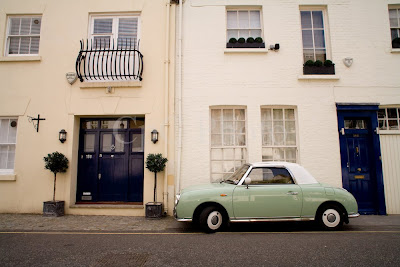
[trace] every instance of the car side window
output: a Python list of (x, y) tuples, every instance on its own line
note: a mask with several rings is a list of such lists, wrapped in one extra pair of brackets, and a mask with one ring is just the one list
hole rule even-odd
[(257, 185), (278, 184), (294, 184), (293, 178), (291, 176), (287, 169), (283, 168), (264, 167), (262, 168), (253, 168), (248, 176), (251, 180), (251, 185)]

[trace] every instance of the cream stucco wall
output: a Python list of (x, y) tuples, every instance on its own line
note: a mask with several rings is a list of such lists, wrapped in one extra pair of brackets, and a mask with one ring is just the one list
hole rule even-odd
[[(245, 106), (247, 110), (247, 138), (248, 162), (261, 161), (261, 128), (260, 107), (265, 106), (292, 106), (296, 108), (297, 118), (298, 152), (298, 162), (307, 168), (319, 181), (342, 186), (339, 143), (337, 124), (336, 103), (379, 103), (383, 105), (400, 104), (400, 77), (399, 73), (400, 53), (391, 49), (391, 44), (388, 11), (388, 4), (395, 4), (399, 1), (347, 0), (290, 0), (286, 1), (274, 0), (223, 0), (219, 1), (187, 0), (183, 6), (183, 90), (182, 100), (183, 106), (182, 117), (183, 121), (181, 189), (191, 185), (210, 181), (210, 107), (216, 105), (234, 105)], [(328, 44), (330, 57), (335, 64), (336, 75), (327, 78), (313, 79), (302, 76), (302, 40), (299, 8), (304, 5), (321, 5), (326, 7), (329, 37)], [(264, 51), (256, 53), (250, 49), (245, 52), (232, 52), (226, 48), (226, 7), (259, 7), (262, 11), (263, 36), (267, 48), (271, 44), (280, 43), (279, 51)], [(347, 56), (354, 59), (353, 65), (348, 68), (342, 62)]]
[[(67, 173), (58, 175), (56, 199), (66, 200), (66, 214), (93, 214), (144, 215), (144, 207), (134, 208), (119, 208), (115, 206), (104, 208), (76, 208), (75, 204), (79, 134), (79, 120), (83, 117), (115, 117), (139, 115), (145, 115), (145, 157), (150, 153), (165, 153), (165, 135), (169, 136), (168, 151), (168, 175), (174, 175), (173, 146), (173, 109), (169, 108), (169, 131), (165, 132), (164, 108), (165, 86), (165, 64), (174, 65), (174, 5), (171, 6), (170, 15), (170, 62), (165, 54), (166, 36), (167, 1), (126, 0), (106, 1), (89, 0), (85, 1), (55, 1), (45, 0), (39, 1), (5, 0), (0, 2), (0, 78), (2, 82), (0, 86), (0, 117), (9, 116), (18, 117), (18, 125), (15, 167), (15, 181), (6, 181), (0, 175), (0, 212), (41, 213), (43, 201), (51, 200), (53, 182), (52, 174), (44, 168), (43, 156), (50, 152), (57, 151), (64, 153), (70, 161), (70, 167)], [(100, 13), (134, 13), (140, 15), (140, 50), (144, 57), (143, 81), (134, 83), (122, 82), (109, 84), (95, 83), (94, 87), (88, 87), (88, 83), (82, 83), (78, 80), (71, 86), (64, 75), (68, 72), (75, 72), (75, 61), (79, 51), (79, 40), (88, 38), (88, 25), (90, 15)], [(19, 57), (17, 61), (4, 56), (7, 16), (16, 14), (42, 14), (39, 57)], [(144, 203), (152, 201), (154, 176), (145, 168), (144, 179)], [(170, 90), (168, 97), (168, 104), (173, 106), (174, 67), (169, 67), (168, 86)], [(39, 115), (47, 120), (41, 122), (38, 134), (26, 117)], [(158, 199), (163, 200), (164, 173), (159, 173), (158, 178)], [(156, 128), (160, 133), (159, 143), (153, 144), (150, 139), (150, 132)], [(62, 145), (58, 139), (58, 132), (64, 128), (68, 133), (66, 142)], [(169, 211), (173, 210), (173, 184), (169, 183)], [(112, 93), (106, 93), (106, 86), (112, 86)]]

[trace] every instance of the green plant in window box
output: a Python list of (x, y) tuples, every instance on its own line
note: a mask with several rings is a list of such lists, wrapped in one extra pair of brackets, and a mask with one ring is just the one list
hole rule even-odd
[(314, 66), (319, 67), (323, 66), (323, 62), (319, 60), (317, 60), (314, 62)]
[(250, 38), (247, 38), (246, 42), (249, 43), (254, 43), (255, 41), (256, 40), (252, 37), (248, 37)]
[(314, 61), (313, 60), (309, 60), (305, 62), (304, 66), (314, 66)]
[(230, 38), (229, 41), (230, 45), (231, 44), (237, 43), (237, 39), (235, 38)]
[(43, 215), (46, 216), (56, 216), (56, 217), (64, 215), (64, 209), (65, 201), (55, 201), (56, 187), (56, 179), (57, 173), (62, 173), (67, 171), (69, 162), (65, 155), (61, 153), (57, 152), (52, 153), (47, 155), (44, 159), (45, 164), (45, 168), (51, 171), (54, 175), (53, 199), (52, 201), (47, 201), (43, 203)]
[(252, 37), (247, 38), (247, 40), (244, 38), (242, 37), (236, 40), (236, 38), (230, 38), (227, 44), (226, 45), (227, 48), (265, 48), (265, 44), (263, 42), (261, 37), (258, 37), (258, 42)]
[(393, 39), (392, 42), (392, 48), (400, 48), (400, 38), (398, 37), (397, 37)]
[(330, 60), (326, 60), (323, 64), (323, 62), (319, 60), (315, 61), (309, 60), (304, 63), (303, 68), (303, 74), (306, 75), (316, 75), (314, 74), (322, 75), (334, 75), (335, 73), (335, 68), (333, 62)]
[(256, 39), (255, 37), (255, 42), (261, 44), (259, 43), (263, 43), (263, 39), (261, 37), (257, 37)]

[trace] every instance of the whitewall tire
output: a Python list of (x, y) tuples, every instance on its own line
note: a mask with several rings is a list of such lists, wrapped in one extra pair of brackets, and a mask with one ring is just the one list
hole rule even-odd
[(320, 224), (321, 227), (327, 230), (336, 230), (340, 228), (343, 224), (343, 220), (341, 214), (341, 210), (335, 206), (328, 206), (324, 208), (323, 208), (319, 214), (318, 216), (318, 220)]
[(224, 216), (220, 210), (218, 208), (214, 207), (207, 207), (201, 212), (199, 220), (200, 226), (207, 232), (215, 232), (221, 230), (225, 224), (225, 220)]

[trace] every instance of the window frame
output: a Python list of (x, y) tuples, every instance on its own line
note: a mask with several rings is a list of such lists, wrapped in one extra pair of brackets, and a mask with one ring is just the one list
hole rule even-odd
[[(244, 106), (213, 106), (209, 108), (210, 129), (209, 133), (210, 141), (209, 145), (210, 161), (210, 177), (213, 182), (213, 175), (222, 175), (221, 179), (224, 179), (241, 167), (245, 163), (247, 162), (248, 155), (248, 151), (247, 147), (248, 145), (247, 112), (247, 108)], [(245, 145), (240, 146), (235, 144), (231, 146), (225, 145), (224, 144), (223, 111), (226, 110), (233, 110), (233, 123), (234, 133), (233, 131), (234, 138), (234, 142), (236, 142), (236, 129), (235, 110), (244, 110), (244, 120), (239, 120), (240, 122), (244, 122), (245, 129), (244, 134)], [(212, 121), (213, 123), (212, 110), (220, 110), (222, 119), (220, 122), (221, 130), (221, 145), (212, 145), (212, 136), (215, 132), (213, 134), (213, 128)], [(233, 162), (233, 172), (224, 172), (224, 167), (222, 164), (222, 172), (213, 172), (213, 162), (222, 162), (223, 165), (225, 161)], [(216, 150), (220, 149), (222, 152), (222, 159), (213, 159), (213, 149)], [(224, 151), (228, 149), (233, 149), (233, 158), (224, 158)], [(241, 159), (236, 159), (236, 149), (240, 149), (242, 157)], [(236, 166), (235, 162), (240, 162), (240, 165)]]
[[(15, 159), (17, 143), (18, 131), (18, 117), (0, 117), (0, 120), (9, 120), (9, 123), (13, 120), (17, 121), (17, 127), (15, 135), (15, 142), (13, 143), (8, 142), (6, 143), (1, 143), (0, 141), (0, 146), (7, 146), (14, 145), (15, 148), (14, 153), (14, 167), (11, 169), (1, 169), (0, 167), (0, 175), (7, 175), (14, 174), (15, 172)], [(7, 152), (7, 157), (8, 159), (9, 150)], [(7, 136), (8, 138), (8, 133)]]
[[(118, 37), (119, 31), (118, 33), (119, 19), (122, 18), (137, 18), (137, 24), (136, 45), (137, 45), (140, 39), (141, 29), (141, 14), (139, 13), (106, 13), (102, 14), (90, 14), (89, 18), (88, 33), (88, 38), (93, 45), (94, 45), (94, 37), (101, 36), (110, 36), (110, 37), (114, 42), (114, 48), (116, 48), (118, 43)], [(113, 20), (112, 27), (112, 32), (111, 34), (107, 33), (94, 34), (94, 20), (99, 18), (104, 19), (111, 19)]]
[[(328, 13), (327, 6), (300, 6), (299, 9), (299, 18), (300, 30), (302, 37), (303, 35), (302, 33), (303, 29), (301, 21), (301, 12), (304, 11), (322, 11), (324, 32), (325, 50), (326, 59), (324, 60), (332, 60), (331, 51), (330, 33), (329, 26)], [(313, 41), (313, 61), (316, 61), (315, 46), (314, 34), (312, 35)], [(304, 50), (303, 37), (302, 38), (302, 51), (303, 63), (305, 63), (306, 62), (304, 54)], [(314, 32), (313, 30), (311, 31)]]
[[(40, 43), (43, 19), (43, 15), (41, 14), (14, 14), (12, 15), (7, 15), (6, 32), (4, 51), (4, 56), (7, 57), (30, 57), (39, 56), (40, 54)], [(12, 35), (10, 34), (11, 28), (11, 19), (13, 18), (30, 18), (32, 19), (36, 18), (40, 18), (40, 32), (39, 34), (19, 35)], [(10, 46), (10, 42), (11, 38), (9, 37), (39, 37), (38, 53), (32, 54), (31, 53), (25, 54), (10, 54), (9, 52)], [(31, 48), (31, 43), (29, 46), (29, 51)]]
[[(225, 38), (227, 44), (229, 41), (228, 34), (228, 30), (237, 30), (239, 35), (239, 31), (242, 30), (249, 30), (247, 31), (256, 30), (260, 30), (261, 32), (260, 36), (258, 36), (252, 37), (255, 39), (256, 37), (260, 37), (263, 39), (263, 43), (265, 43), (264, 32), (264, 28), (262, 7), (260, 6), (256, 6), (258, 7), (227, 7), (225, 11)], [(250, 28), (250, 14), (249, 17), (249, 28), (245, 29), (239, 29), (241, 28), (233, 29), (228, 29), (228, 12), (232, 12), (233, 11), (237, 11), (235, 12), (244, 11), (250, 12), (251, 11), (258, 11), (260, 16), (260, 28)], [(238, 36), (234, 38), (238, 39), (242, 36)], [(248, 36), (251, 37), (253, 36)]]
[[(378, 124), (379, 134), (400, 134), (400, 106), (385, 106), (383, 107), (379, 107), (379, 110), (377, 114), (378, 120)], [(388, 109), (396, 109), (397, 115), (396, 113), (397, 117), (395, 118), (389, 118), (388, 115)], [(397, 121), (397, 129), (390, 129), (389, 124), (389, 120)], [(383, 110), (385, 111), (385, 116), (382, 118), (379, 117), (379, 111), (380, 111)], [(384, 121), (386, 126), (386, 129), (381, 128), (380, 123), (382, 121)]]
[[(400, 49), (398, 48), (393, 48), (392, 41), (393, 41), (392, 34), (392, 30), (395, 29), (397, 30), (397, 38), (400, 38), (400, 5), (389, 5), (388, 8), (389, 27), (390, 31), (390, 44), (391, 48), (396, 49)], [(392, 27), (390, 24), (390, 10), (395, 10), (397, 11), (397, 15), (398, 25), (397, 27)]]
[[(294, 106), (261, 106), (260, 110), (261, 138), (261, 162), (276, 161), (282, 161), (293, 162), (293, 160), (287, 161), (288, 159), (286, 155), (286, 149), (284, 152), (284, 159), (278, 158), (280, 159), (274, 159), (274, 152), (272, 155), (272, 159), (264, 160), (263, 151), (265, 149), (272, 149), (273, 152), (275, 148), (276, 149), (280, 149), (295, 148), (295, 159), (294, 163), (299, 163), (299, 150), (298, 123), (297, 108)], [(273, 111), (276, 110), (282, 110), (283, 133), (283, 140), (285, 144), (285, 138), (287, 133), (286, 130), (286, 121), (294, 122), (295, 128), (295, 145), (288, 145), (284, 144), (282, 145), (278, 145), (274, 144), (274, 122)], [(264, 123), (262, 114), (263, 110), (268, 110), (266, 109), (271, 109), (271, 125), (272, 123), (271, 130), (271, 145), (264, 145), (263, 139), (265, 134), (263, 129)], [(293, 110), (294, 116), (294, 120), (287, 120), (285, 117), (285, 110)]]
[[(265, 169), (269, 170), (273, 173), (271, 170), (272, 169), (276, 169), (285, 170), (289, 176), (289, 177), (292, 182), (290, 183), (254, 183), (253, 185), (253, 178), (249, 186), (272, 186), (291, 185), (295, 185), (296, 183), (294, 178), (290, 171), (286, 168), (284, 167), (272, 166), (270, 167), (253, 167), (247, 175), (246, 178), (250, 178), (251, 180), (251, 175), (254, 170), (259, 170), (259, 169), (263, 170)], [(274, 178), (276, 177), (275, 175)]]

